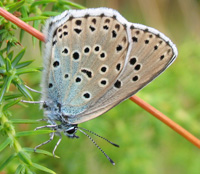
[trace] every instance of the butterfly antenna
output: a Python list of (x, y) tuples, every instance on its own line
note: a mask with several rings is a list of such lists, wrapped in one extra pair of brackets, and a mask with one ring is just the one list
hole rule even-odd
[(95, 145), (105, 156), (114, 166), (115, 164), (115, 162), (102, 150), (97, 144), (88, 134), (83, 131), (84, 130), (79, 129), (80, 133), (81, 132), (89, 138)]
[(78, 127), (78, 128), (86, 131), (97, 136), (98, 137), (102, 138), (103, 139), (109, 143), (115, 146), (116, 147), (121, 147), (119, 145), (114, 143), (103, 137), (97, 134), (96, 133), (84, 128), (80, 127)]

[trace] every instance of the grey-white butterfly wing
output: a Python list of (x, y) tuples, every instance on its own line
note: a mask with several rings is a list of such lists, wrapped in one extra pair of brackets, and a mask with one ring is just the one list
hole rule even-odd
[(107, 111), (122, 101), (135, 93), (156, 77), (169, 66), (169, 65), (175, 58), (177, 54), (176, 48), (170, 40), (156, 30), (147, 27), (142, 25), (132, 24), (127, 21), (117, 12), (111, 9), (103, 8), (83, 10), (75, 10), (67, 11), (56, 17), (49, 20), (46, 25), (45, 29), (46, 43), (43, 79), (42, 84), (43, 94), (42, 99), (49, 105), (51, 105), (50, 117), (56, 120), (56, 116), (52, 110), (59, 108), (63, 114), (63, 119), (72, 124), (80, 123), (96, 117)]
[(158, 31), (152, 28), (143, 25), (137, 24), (133, 24), (129, 23), (127, 30), (127, 33), (130, 33), (130, 42), (129, 46), (130, 48), (130, 52), (126, 61), (124, 68), (120, 74), (117, 78), (116, 82), (112, 84), (112, 87), (100, 98), (89, 106), (89, 109), (71, 119), (69, 119), (70, 123), (80, 123), (89, 120), (98, 116), (104, 113), (113, 107), (134, 94), (150, 82), (166, 69), (175, 59), (177, 55), (177, 50), (174, 44), (168, 38)]
[[(58, 104), (67, 122), (69, 118), (69, 122), (79, 114), (89, 109), (89, 106), (98, 101), (113, 85), (115, 83), (125, 64), (129, 46), (128, 36), (125, 23), (128, 23), (119, 13), (111, 9), (103, 8), (99, 8), (97, 9), (92, 9), (79, 11), (73, 10), (65, 12), (55, 18), (50, 19), (47, 23), (45, 29), (46, 42), (43, 79), (42, 86), (43, 90), (43, 94), (42, 98), (48, 106), (51, 105), (51, 107), (56, 109)], [(122, 23), (116, 18), (121, 18)]]

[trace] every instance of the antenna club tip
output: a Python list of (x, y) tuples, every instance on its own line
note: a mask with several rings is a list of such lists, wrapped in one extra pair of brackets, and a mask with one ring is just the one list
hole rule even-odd
[(112, 144), (116, 147), (120, 147), (120, 146), (116, 144)]
[(110, 161), (114, 167), (115, 163), (114, 161), (110, 159)]

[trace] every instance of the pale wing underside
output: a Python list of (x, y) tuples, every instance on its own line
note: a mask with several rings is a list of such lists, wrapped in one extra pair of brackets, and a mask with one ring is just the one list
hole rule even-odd
[(96, 117), (102, 114), (127, 98), (134, 94), (150, 82), (166, 69), (175, 59), (177, 55), (177, 51), (175, 45), (164, 35), (155, 29), (138, 24), (133, 24), (128, 22), (115, 10), (104, 8), (78, 10), (73, 10), (67, 11), (56, 17), (49, 19), (44, 30), (46, 37), (43, 80), (42, 84), (43, 94), (42, 99), (52, 108), (56, 108), (58, 103), (63, 117), (68, 123), (73, 124), (81, 123)]
[(49, 65), (46, 70), (44, 78), (44, 90), (48, 92), (43, 97), (45, 101), (50, 101), (61, 104), (63, 115), (71, 116), (74, 117), (88, 108), (88, 106), (95, 102), (112, 87), (123, 68), (128, 49), (129, 44), (125, 27), (113, 17), (109, 17), (102, 15), (100, 16), (95, 16), (91, 17), (89, 16), (81, 18), (70, 18), (54, 31), (53, 36)]
[(131, 24), (129, 28), (131, 32), (131, 45), (130, 43), (131, 51), (127, 63), (124, 68), (123, 72), (119, 76), (117, 79), (120, 85), (117, 88), (114, 86), (97, 101), (90, 106), (90, 109), (82, 113), (71, 119), (69, 119), (70, 123), (80, 123), (89, 120), (98, 116), (104, 113), (113, 107), (134, 94), (150, 82), (161, 73), (174, 61), (176, 57), (177, 51), (175, 47), (169, 39), (161, 37), (160, 34), (152, 33), (146, 26), (146, 29), (141, 29), (140, 25), (136, 24), (137, 25)]

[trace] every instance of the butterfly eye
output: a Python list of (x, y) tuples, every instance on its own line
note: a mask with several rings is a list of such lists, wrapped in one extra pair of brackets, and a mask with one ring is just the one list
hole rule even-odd
[(67, 130), (65, 131), (69, 134), (74, 134), (76, 130), (75, 127), (72, 127)]

